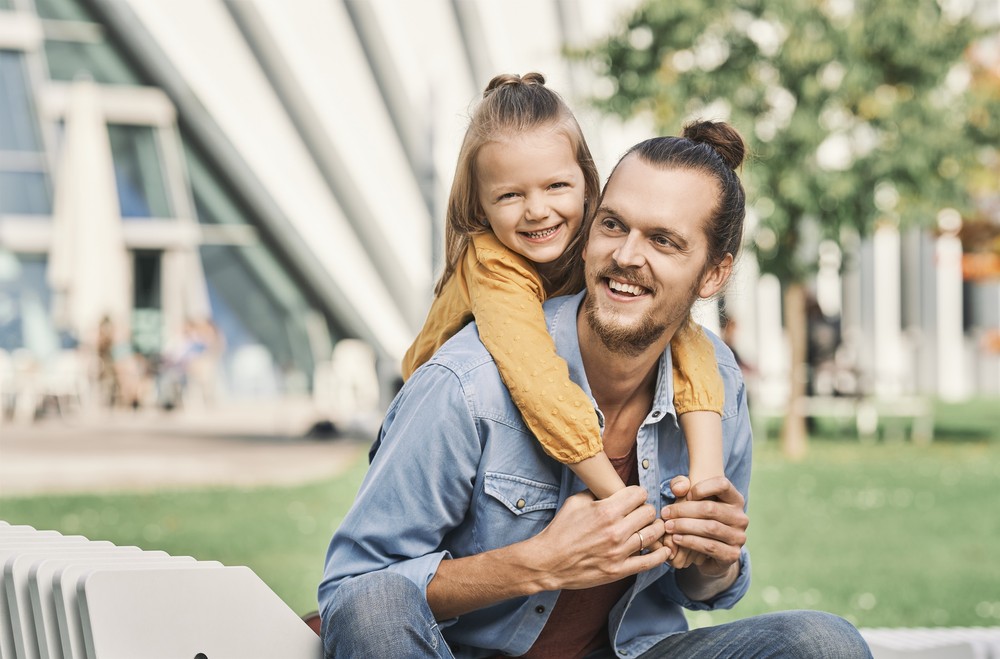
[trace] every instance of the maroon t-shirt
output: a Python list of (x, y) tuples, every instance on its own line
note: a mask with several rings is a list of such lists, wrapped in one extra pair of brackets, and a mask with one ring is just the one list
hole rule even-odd
[[(633, 584), (634, 575), (615, 582), (583, 590), (562, 590), (546, 624), (530, 650), (523, 656), (530, 659), (573, 659), (580, 658), (600, 648), (609, 648), (608, 619), (610, 610)], [(639, 484), (636, 447), (634, 443), (630, 453), (620, 458), (611, 458), (611, 462), (624, 482), (629, 485)]]

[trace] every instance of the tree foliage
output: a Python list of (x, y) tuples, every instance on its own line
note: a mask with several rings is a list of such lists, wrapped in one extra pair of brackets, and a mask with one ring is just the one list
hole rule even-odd
[(965, 52), (984, 32), (961, 0), (735, 0), (716, 7), (697, 0), (649, 0), (640, 6), (613, 35), (581, 54), (611, 83), (608, 93), (592, 100), (600, 109), (623, 117), (650, 116), (658, 130), (675, 134), (686, 120), (697, 117), (727, 119), (745, 134), (752, 156), (746, 175), (750, 203), (759, 221), (753, 242), (762, 271), (775, 274), (784, 282), (803, 282), (811, 272), (820, 238), (838, 240), (845, 226), (867, 235), (880, 220), (901, 223), (933, 221), (941, 207), (953, 207), (966, 214), (970, 208), (968, 176), (995, 155), (1000, 139), (1000, 99), (996, 89), (971, 84), (973, 65)]

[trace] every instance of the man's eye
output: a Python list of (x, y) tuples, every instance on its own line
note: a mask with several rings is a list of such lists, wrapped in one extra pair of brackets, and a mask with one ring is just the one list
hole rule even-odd
[(608, 230), (615, 230), (620, 227), (620, 223), (616, 220), (612, 218), (605, 218), (601, 223), (604, 228)]
[(675, 248), (676, 244), (668, 238), (664, 236), (657, 236), (653, 241), (659, 246), (664, 247)]

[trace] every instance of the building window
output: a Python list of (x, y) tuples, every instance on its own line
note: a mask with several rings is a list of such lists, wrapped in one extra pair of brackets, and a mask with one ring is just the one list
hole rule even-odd
[(41, 19), (45, 36), (45, 53), (51, 79), (59, 81), (71, 81), (81, 74), (86, 74), (98, 83), (126, 85), (142, 85), (141, 77), (131, 64), (122, 56), (105, 29), (87, 7), (78, 0), (35, 0), (36, 12)]
[[(242, 348), (249, 350), (259, 347), (266, 349), (275, 371), (281, 374), (280, 388), (297, 379), (310, 379), (315, 363), (307, 321), (318, 314), (284, 264), (268, 245), (259, 243), (235, 245), (202, 245), (200, 252), (210, 296), (213, 318), (225, 337), (231, 370), (238, 370), (235, 363)], [(191, 147), (185, 149), (198, 220), (202, 225), (232, 227), (248, 224), (247, 211), (238, 205), (219, 177)]]
[(24, 65), (24, 54), (18, 51), (0, 50), (0, 214), (45, 215), (51, 213), (51, 195), (44, 154), (34, 113)]
[(43, 359), (55, 353), (60, 348), (60, 340), (52, 325), (48, 311), (50, 306), (50, 294), (46, 281), (47, 259), (41, 255), (15, 254), (0, 249), (0, 349), (10, 352), (25, 347), (38, 359)]
[(149, 126), (127, 125), (108, 125), (108, 131), (112, 152), (122, 218), (171, 218), (173, 214), (169, 203), (163, 170), (154, 127)]
[(84, 22), (96, 22), (93, 16), (87, 8), (78, 0), (34, 0), (36, 12), (40, 18), (50, 20)]
[(25, 215), (34, 215), (45, 216), (51, 213), (50, 195), (47, 178), (43, 172), (22, 172), (0, 171), (0, 214)]
[(90, 43), (79, 41), (56, 40), (50, 38), (45, 41), (45, 52), (51, 79), (59, 81), (71, 81), (81, 74), (90, 75), (97, 83), (110, 84), (138, 85), (142, 84), (138, 75), (120, 56), (115, 48), (106, 42)]

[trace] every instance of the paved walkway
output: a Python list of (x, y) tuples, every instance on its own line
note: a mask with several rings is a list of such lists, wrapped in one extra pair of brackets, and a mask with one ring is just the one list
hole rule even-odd
[(0, 426), (0, 497), (61, 492), (137, 491), (219, 485), (295, 484), (330, 477), (340, 472), (366, 451), (374, 433), (329, 439), (310, 438), (305, 435), (317, 419), (306, 401), (254, 402), (196, 411), (183, 410), (167, 413), (157, 410), (73, 414), (65, 418), (42, 419), (30, 425), (3, 422)]

